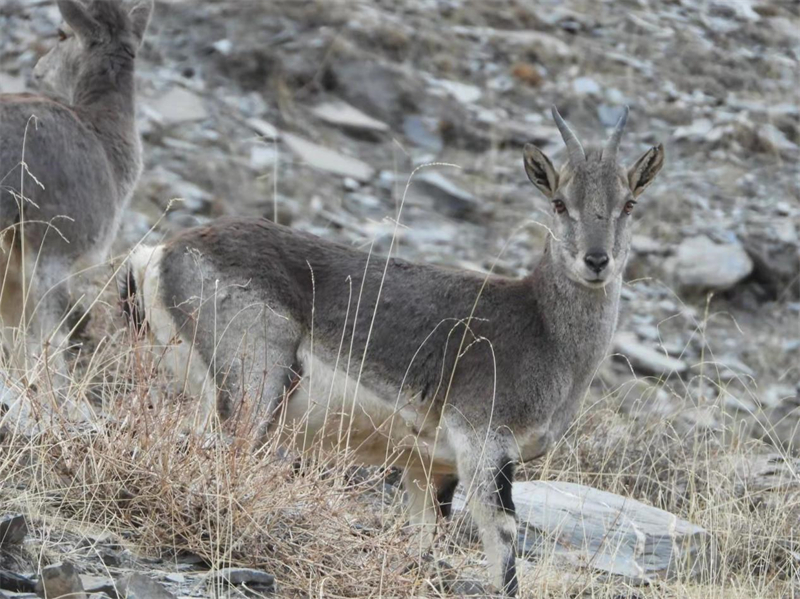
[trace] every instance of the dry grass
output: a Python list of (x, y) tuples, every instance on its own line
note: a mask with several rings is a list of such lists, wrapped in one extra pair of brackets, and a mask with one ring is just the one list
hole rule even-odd
[[(33, 435), (24, 434), (7, 415), (0, 447), (0, 510), (26, 513), (34, 524), (34, 540), (28, 543), (31, 568), (71, 556), (83, 539), (109, 533), (141, 556), (159, 557), (168, 564), (184, 552), (199, 556), (211, 569), (235, 564), (261, 568), (278, 576), (282, 596), (368, 597), (387, 596), (440, 596), (431, 568), (413, 569), (414, 542), (403, 526), (397, 500), (383, 491), (383, 474), (376, 469), (353, 479), (350, 460), (340, 456), (297, 472), (290, 457), (273, 445), (256, 454), (237, 443), (179, 433), (181, 417), (195, 404), (182, 398), (141, 349), (134, 349), (127, 332), (115, 330), (115, 306), (105, 305), (90, 334), (101, 341), (80, 357), (71, 393), (76, 401), (93, 407), (97, 416), (92, 423), (75, 422), (62, 410), (52, 410), (52, 395), (43, 388), (25, 391), (21, 400), (31, 405), (40, 429)], [(668, 417), (623, 413), (618, 407), (625, 389), (615, 389), (585, 408), (568, 438), (545, 460), (527, 465), (521, 476), (578, 482), (641, 500), (703, 526), (713, 533), (717, 552), (716, 568), (698, 581), (681, 572), (675, 580), (637, 588), (588, 570), (568, 570), (548, 557), (522, 568), (522, 595), (530, 597), (622, 597), (755, 598), (794, 597), (797, 592), (799, 504), (797, 474), (790, 462), (754, 460), (768, 449), (760, 443), (731, 441), (696, 426), (687, 427), (680, 414)], [(464, 542), (458, 521), (442, 528), (436, 552), (473, 578), (483, 576), (478, 545)], [(207, 589), (208, 596), (223, 596), (219, 590)]]

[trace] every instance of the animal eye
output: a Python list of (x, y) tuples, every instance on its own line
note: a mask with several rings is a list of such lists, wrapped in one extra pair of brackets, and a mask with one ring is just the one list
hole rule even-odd
[(567, 211), (566, 206), (562, 200), (554, 200), (552, 203), (554, 209), (556, 213), (561, 214)]
[(67, 35), (62, 29), (58, 29), (57, 33), (59, 41), (63, 41), (62, 42), (66, 40), (68, 36)]
[(625, 214), (630, 215), (633, 210), (633, 209), (637, 202), (633, 201), (634, 200), (629, 200), (625, 205), (623, 210)]

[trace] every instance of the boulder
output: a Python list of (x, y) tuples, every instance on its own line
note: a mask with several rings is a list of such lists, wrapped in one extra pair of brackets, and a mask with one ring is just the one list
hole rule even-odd
[(736, 242), (720, 244), (716, 243), (706, 236), (702, 235), (682, 240), (675, 255), (667, 261), (667, 269), (672, 275), (676, 283), (683, 292), (716, 291), (728, 290), (747, 277), (753, 271), (753, 262), (743, 246)]
[(42, 569), (40, 578), (36, 586), (36, 594), (43, 599), (86, 599), (87, 596), (85, 592), (79, 575), (74, 565), (68, 562), (64, 562), (45, 567)]
[(28, 532), (28, 525), (25, 516), (20, 514), (5, 516), (0, 519), (0, 548), (21, 544)]

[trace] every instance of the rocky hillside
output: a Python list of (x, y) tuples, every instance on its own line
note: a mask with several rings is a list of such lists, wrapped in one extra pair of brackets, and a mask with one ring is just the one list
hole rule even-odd
[[(550, 209), (524, 176), (521, 147), (535, 142), (560, 164), (566, 155), (548, 108), (555, 103), (584, 141), (602, 141), (626, 103), (632, 110), (621, 152), (630, 162), (658, 141), (666, 145), (667, 165), (637, 207), (634, 243), (615, 353), (599, 371), (592, 397), (608, 397), (630, 417), (671, 416), (684, 429), (745, 441), (759, 439), (780, 449), (800, 452), (800, 244), (800, 8), (792, 0), (632, 0), (597, 2), (589, 0), (398, 1), (252, 0), (160, 0), (138, 64), (141, 130), (145, 140), (146, 168), (115, 248), (120, 255), (152, 229), (150, 240), (221, 215), (259, 215), (359, 247), (386, 252), (396, 231), (401, 257), (511, 275), (526, 273), (541, 251)], [(54, 1), (5, 0), (0, 7), (0, 92), (25, 91), (35, 61), (53, 43), (59, 18)]]

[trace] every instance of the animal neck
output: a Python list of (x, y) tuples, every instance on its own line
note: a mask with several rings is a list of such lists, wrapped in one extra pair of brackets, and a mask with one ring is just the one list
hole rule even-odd
[(86, 70), (77, 82), (73, 97), (73, 109), (81, 117), (82, 121), (96, 133), (105, 150), (115, 175), (121, 194), (127, 196), (139, 174), (141, 167), (141, 145), (136, 127), (135, 111), (134, 55), (122, 48), (117, 56), (113, 56), (99, 67)]
[(567, 340), (571, 338), (582, 339), (586, 342), (608, 343), (616, 326), (621, 285), (621, 275), (617, 275), (605, 287), (596, 289), (587, 287), (567, 277), (562, 266), (555, 263), (551, 246), (549, 241), (544, 254), (537, 266), (528, 278), (541, 310), (544, 315), (544, 320), (560, 338)]
[(108, 126), (132, 125), (135, 119), (134, 54), (122, 47), (113, 55), (85, 70), (79, 77), (73, 95), (73, 104), (75, 108), (87, 113), (91, 113), (92, 117), (98, 117), (98, 122)]

